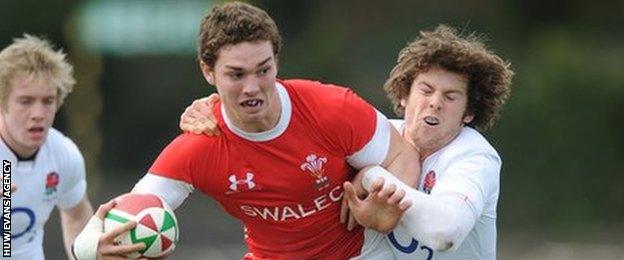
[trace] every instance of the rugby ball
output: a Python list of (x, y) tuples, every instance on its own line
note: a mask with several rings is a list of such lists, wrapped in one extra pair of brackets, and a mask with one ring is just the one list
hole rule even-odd
[(145, 243), (145, 248), (138, 252), (133, 253), (126, 256), (133, 259), (140, 258), (155, 258), (167, 255), (173, 251), (178, 240), (179, 234), (179, 230), (177, 220), (171, 208), (159, 196), (152, 194), (129, 193), (121, 196), (115, 199), (116, 203), (115, 207), (108, 212), (104, 220), (104, 232), (108, 231), (122, 225), (127, 222), (133, 220), (137, 222), (137, 226), (128, 232), (122, 234), (116, 238), (114, 243), (117, 245), (129, 245), (141, 243)]

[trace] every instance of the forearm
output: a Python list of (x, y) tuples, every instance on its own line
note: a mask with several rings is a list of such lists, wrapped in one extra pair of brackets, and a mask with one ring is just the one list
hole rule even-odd
[(191, 185), (181, 181), (171, 179), (148, 173), (135, 185), (131, 192), (132, 193), (149, 193), (157, 195), (163, 199), (173, 210), (180, 206), (193, 190)]
[(66, 210), (62, 210), (60, 214), (62, 227), (64, 246), (69, 260), (74, 258), (71, 252), (71, 248), (73, 244), (75, 239), (84, 227), (93, 213), (92, 208), (86, 197), (79, 203), (79, 205), (71, 209)]
[(421, 170), (421, 167), (419, 159), (419, 155), (416, 149), (406, 142), (403, 139), (398, 132), (393, 129), (393, 132), (391, 130), (389, 155), (381, 166), (388, 170), (391, 173), (409, 186), (413, 187), (417, 185)]
[[(70, 231), (65, 229), (64, 228), (63, 233), (64, 246), (68, 259), (74, 259), (71, 249), (73, 243), (80, 230), (74, 231), (75, 230)], [(64, 225), (69, 225), (64, 221), (61, 223)], [(72, 228), (68, 228), (66, 229), (70, 229)]]
[(455, 194), (450, 194), (442, 196), (437, 196), (427, 195), (410, 187), (386, 171), (379, 167), (374, 167), (364, 173), (362, 182), (365, 189), (369, 190), (373, 181), (379, 177), (384, 178), (386, 186), (391, 183), (397, 185), (398, 189), (403, 189), (406, 193), (405, 199), (412, 200), (412, 205), (404, 214), (399, 223), (398, 228), (404, 229), (412, 236), (426, 245), (437, 251), (442, 251), (451, 249), (456, 249), (461, 244), (476, 222), (476, 217), (468, 203)]

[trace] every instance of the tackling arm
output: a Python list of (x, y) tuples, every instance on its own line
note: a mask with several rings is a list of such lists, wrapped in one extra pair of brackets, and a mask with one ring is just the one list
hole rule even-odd
[(421, 172), (421, 166), (419, 160), (419, 155), (416, 149), (413, 147), (403, 139), (394, 127), (390, 127), (390, 145), (388, 153), (385, 159), (382, 163), (381, 166), (386, 169), (403, 182), (412, 187), (416, 186)]
[(405, 198), (412, 201), (412, 206), (405, 213), (399, 223), (398, 227), (404, 229), (412, 236), (426, 245), (437, 251), (442, 251), (458, 248), (472, 228), (476, 222), (478, 215), (476, 211), (468, 200), (464, 199), (459, 193), (446, 193), (435, 195), (427, 195), (412, 188), (407, 185), (381, 167), (376, 166), (368, 169), (364, 174), (362, 182), (365, 189), (370, 190), (373, 182), (379, 178), (384, 179), (385, 185), (392, 184), (396, 185), (398, 190), (404, 190), (406, 193)]

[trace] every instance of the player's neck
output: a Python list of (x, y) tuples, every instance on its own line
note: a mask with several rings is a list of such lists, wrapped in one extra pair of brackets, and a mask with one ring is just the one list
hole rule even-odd
[(420, 161), (421, 163), (425, 161), (428, 157), (437, 151), (438, 150), (422, 149), (421, 148), (420, 155)]
[(461, 132), (461, 128), (460, 131), (458, 131), (446, 139), (431, 146), (422, 147), (420, 150), (421, 159), (421, 163), (433, 154), (441, 150), (447, 146), (451, 143), (458, 137)]

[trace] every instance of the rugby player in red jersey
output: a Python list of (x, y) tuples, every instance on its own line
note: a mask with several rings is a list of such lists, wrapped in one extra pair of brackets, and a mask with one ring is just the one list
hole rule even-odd
[[(415, 184), (417, 176), (412, 173), (419, 168), (416, 151), (406, 143), (383, 115), (349, 89), (307, 80), (277, 80), (277, 60), (281, 45), (281, 38), (274, 22), (264, 11), (248, 4), (233, 2), (217, 6), (204, 17), (200, 26), (198, 54), (201, 71), (209, 84), (215, 86), (221, 98), (214, 111), (223, 134), (211, 137), (186, 133), (179, 136), (165, 148), (144, 177), (136, 185), (133, 191), (160, 195), (173, 208), (177, 208), (192, 191), (197, 189), (213, 198), (222, 205), (226, 212), (245, 224), (245, 241), (249, 250), (246, 259), (302, 259), (307, 258), (344, 259), (357, 256), (372, 256), (375, 252), (361, 252), (365, 240), (361, 227), (350, 232), (339, 221), (343, 182), (351, 180), (359, 169), (372, 165), (379, 165)], [(109, 235), (103, 234), (100, 219), (95, 216), (76, 241), (75, 250), (79, 259), (121, 257), (125, 251), (99, 250), (110, 247)]]

